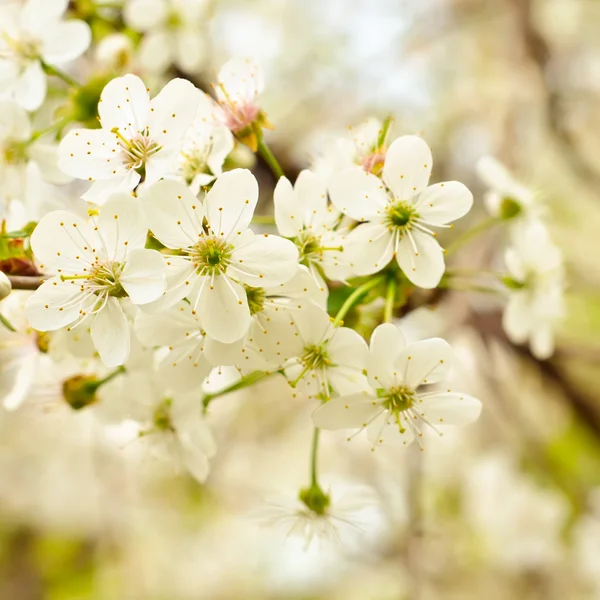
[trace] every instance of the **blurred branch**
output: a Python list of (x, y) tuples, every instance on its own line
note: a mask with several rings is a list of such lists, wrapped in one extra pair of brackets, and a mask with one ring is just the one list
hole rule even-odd
[(44, 281), (44, 276), (27, 276), (11, 275), (7, 275), (7, 276), (11, 283), (13, 289), (24, 290), (37, 290), (41, 286)]
[(550, 75), (550, 66), (552, 59), (552, 51), (550, 45), (535, 25), (533, 12), (534, 8), (534, 0), (508, 0), (514, 6), (518, 30), (521, 35), (525, 51), (533, 64), (537, 69), (545, 88), (547, 103), (547, 124), (552, 134), (558, 142), (564, 157), (574, 172), (583, 180), (594, 186), (600, 186), (600, 174), (583, 158), (575, 138), (564, 122), (564, 99)]

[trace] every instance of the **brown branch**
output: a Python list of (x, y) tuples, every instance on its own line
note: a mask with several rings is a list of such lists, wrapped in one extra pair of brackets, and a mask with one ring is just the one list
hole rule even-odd
[(47, 278), (46, 276), (34, 276), (12, 275), (7, 275), (13, 289), (22, 290), (34, 290), (38, 289), (41, 285)]

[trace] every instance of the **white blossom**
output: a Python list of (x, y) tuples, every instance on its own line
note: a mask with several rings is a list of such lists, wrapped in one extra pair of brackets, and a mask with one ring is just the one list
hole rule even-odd
[(68, 175), (93, 182), (82, 198), (100, 205), (104, 203), (112, 193), (133, 190), (141, 180), (140, 170), (144, 169), (144, 183), (151, 185), (172, 171), (178, 162), (183, 138), (197, 113), (200, 91), (189, 81), (181, 79), (172, 79), (152, 101), (143, 81), (135, 75), (130, 74), (114, 79), (108, 83), (102, 92), (98, 107), (101, 129), (76, 129), (69, 132), (60, 143), (59, 150), (60, 155), (59, 166)]
[(347, 252), (356, 275), (365, 275), (380, 271), (395, 257), (400, 267), (411, 282), (420, 287), (431, 288), (437, 286), (445, 270), (443, 252), (431, 227), (448, 227), (448, 223), (462, 217), (470, 210), (473, 200), (472, 193), (460, 182), (446, 182), (428, 186), (432, 165), (431, 151), (423, 139), (413, 136), (405, 136), (395, 140), (387, 152), (381, 179), (372, 174), (356, 168), (337, 174), (331, 181), (330, 194), (333, 204), (342, 212), (362, 223), (347, 236)]
[(26, 306), (27, 315), (33, 327), (41, 331), (52, 331), (68, 326), (72, 328), (85, 322), (90, 329), (93, 342), (104, 363), (108, 366), (120, 365), (126, 360), (130, 347), (128, 319), (120, 303), (120, 299), (127, 297), (135, 304), (149, 303), (161, 296), (165, 288), (165, 270), (163, 258), (157, 251), (144, 249), (147, 229), (138, 201), (126, 195), (115, 195), (104, 206), (98, 218), (90, 223), (67, 211), (55, 211), (46, 215), (37, 226), (31, 237), (31, 246), (44, 272), (57, 274), (44, 283), (29, 299)]
[(434, 338), (407, 345), (400, 330), (394, 324), (384, 324), (377, 327), (372, 335), (368, 363), (368, 378), (371, 390), (335, 398), (322, 405), (312, 414), (315, 426), (324, 429), (366, 429), (373, 447), (386, 442), (408, 445), (416, 438), (422, 437), (422, 426), (426, 425), (438, 431), (446, 425), (465, 425), (477, 420), (481, 410), (481, 402), (471, 396), (450, 390), (423, 391), (421, 386), (437, 383), (444, 379), (451, 367), (452, 349), (443, 339)]

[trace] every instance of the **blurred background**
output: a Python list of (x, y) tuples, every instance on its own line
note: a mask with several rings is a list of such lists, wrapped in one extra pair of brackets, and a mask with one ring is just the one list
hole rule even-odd
[[(75, 412), (61, 400), (60, 390), (38, 380), (23, 408), (0, 417), (0, 600), (154, 600), (245, 599), (293, 600), (516, 599), (600, 599), (600, 119), (600, 3), (595, 0), (235, 0), (205, 0), (197, 24), (197, 64), (189, 78), (205, 90), (229, 56), (253, 55), (264, 70), (266, 83), (262, 104), (275, 128), (266, 138), (290, 178), (313, 163), (328, 142), (369, 117), (394, 116), (392, 136), (419, 132), (433, 148), (435, 181), (460, 180), (474, 192), (476, 206), (456, 229), (462, 230), (484, 218), (483, 191), (474, 169), (481, 155), (495, 155), (543, 199), (555, 241), (565, 254), (568, 274), (567, 313), (553, 359), (542, 362), (507, 341), (501, 328), (501, 305), (487, 296), (453, 290), (437, 303), (407, 313), (400, 324), (414, 339), (440, 334), (454, 346), (457, 359), (452, 375), (461, 389), (483, 399), (484, 413), (477, 423), (441, 439), (430, 435), (424, 452), (381, 448), (373, 454), (359, 438), (348, 444), (342, 431), (322, 435), (321, 473), (333, 496), (351, 484), (369, 484), (380, 500), (366, 511), (358, 542), (340, 547), (305, 543), (260, 524), (253, 514), (272, 493), (293, 496), (307, 482), (311, 405), (293, 399), (284, 381), (271, 380), (215, 402), (209, 420), (219, 448), (207, 483), (201, 486), (188, 475), (158, 468), (134, 449), (111, 446), (87, 410)], [(72, 13), (91, 22), (97, 43), (122, 25), (120, 3), (71, 2)], [(453, 266), (478, 269), (495, 264), (501, 253), (502, 232), (491, 232), (451, 258)], [(261, 162), (253, 166), (261, 184), (262, 213), (269, 214), (274, 179)], [(123, 65), (157, 81), (182, 73), (176, 66), (154, 76), (123, 51)], [(91, 48), (89, 62), (78, 67), (87, 78), (101, 61)]]

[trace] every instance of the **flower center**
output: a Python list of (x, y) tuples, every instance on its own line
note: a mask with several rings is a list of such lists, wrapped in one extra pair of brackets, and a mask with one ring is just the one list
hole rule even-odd
[(339, 252), (343, 251), (343, 247), (327, 247), (322, 245), (322, 237), (307, 231), (301, 232), (295, 240), (295, 243), (299, 251), (299, 263), (306, 264), (312, 260), (318, 260), (323, 258), (323, 253), (329, 251), (335, 251)]
[(304, 347), (304, 354), (301, 356), (300, 361), (305, 368), (305, 370), (315, 370), (327, 367), (331, 365), (331, 360), (322, 346), (312, 345)]
[(175, 431), (171, 420), (170, 409), (172, 401), (169, 397), (160, 403), (155, 410), (153, 416), (153, 424), (155, 429), (161, 431)]
[(419, 217), (413, 204), (405, 201), (399, 201), (390, 205), (386, 209), (387, 213), (385, 218), (385, 222), (389, 229), (393, 229), (400, 230), (401, 232), (412, 229), (412, 225)]
[(248, 286), (244, 286), (247, 295), (247, 299), (251, 315), (259, 313), (264, 309), (265, 300), (266, 296), (264, 288), (257, 288)]
[(233, 246), (225, 241), (214, 236), (202, 238), (192, 249), (191, 254), (192, 263), (195, 267), (198, 274), (204, 276), (213, 276), (223, 274), (231, 262)]
[(225, 111), (226, 117), (226, 125), (233, 133), (237, 133), (250, 126), (258, 117), (260, 112), (259, 108), (251, 104), (223, 103), (221, 105)]
[(117, 136), (118, 142), (122, 149), (124, 161), (127, 166), (132, 169), (137, 169), (145, 165), (149, 158), (163, 148), (149, 137), (149, 132), (147, 129), (141, 132), (135, 137), (128, 140), (120, 133), (118, 128), (116, 127), (110, 131)]
[(196, 176), (202, 174), (212, 175), (211, 170), (207, 163), (212, 147), (212, 141), (202, 148), (195, 144), (194, 146), (188, 150), (181, 152), (181, 167), (183, 176), (188, 185), (191, 184)]
[(11, 38), (5, 31), (2, 35), (8, 46), (18, 55), (25, 59), (31, 60), (39, 57), (40, 46), (40, 42), (34, 38), (21, 37), (20, 39)]
[(381, 174), (385, 161), (385, 152), (380, 149), (376, 149), (370, 154), (360, 160), (359, 163), (362, 167), (364, 171), (369, 172), (378, 176)]
[(3, 159), (6, 164), (13, 165), (21, 164), (27, 162), (26, 145), (24, 142), (13, 140), (8, 140), (3, 147), (2, 152)]
[(127, 293), (119, 281), (119, 278), (124, 268), (124, 264), (116, 262), (108, 262), (95, 265), (89, 274), (83, 275), (65, 276), (61, 274), (61, 281), (82, 280), (82, 289), (87, 288), (92, 291), (98, 296), (104, 296), (106, 295), (118, 298), (122, 298), (127, 297)]
[(378, 397), (383, 400), (382, 405), (391, 413), (397, 414), (397, 413), (408, 410), (412, 407), (416, 399), (416, 394), (414, 390), (405, 386), (399, 386), (388, 389), (378, 389), (377, 391)]

